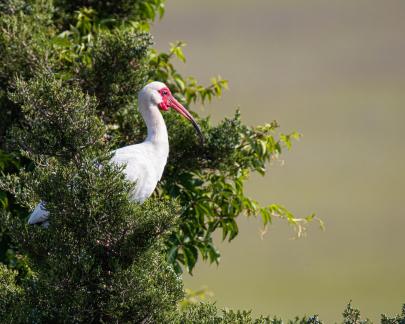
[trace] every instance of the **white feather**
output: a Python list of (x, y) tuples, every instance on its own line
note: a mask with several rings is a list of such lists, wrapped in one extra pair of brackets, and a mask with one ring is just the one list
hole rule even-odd
[(49, 213), (45, 208), (45, 203), (41, 201), (35, 208), (33, 212), (32, 212), (28, 221), (29, 224), (43, 223), (44, 222), (48, 219)]
[(167, 161), (168, 152), (168, 148), (146, 141), (144, 143), (129, 146), (118, 149), (112, 159), (112, 162), (118, 165), (125, 165), (124, 173), (125, 173), (127, 179), (137, 184), (132, 194), (132, 200), (142, 203), (152, 194), (158, 182), (161, 178)]

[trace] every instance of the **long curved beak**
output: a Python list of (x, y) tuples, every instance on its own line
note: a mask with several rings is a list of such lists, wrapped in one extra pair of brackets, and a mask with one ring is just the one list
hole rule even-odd
[(194, 119), (192, 115), (187, 111), (185, 107), (180, 104), (180, 103), (172, 96), (171, 95), (168, 101), (169, 106), (176, 110), (176, 111), (191, 122), (197, 132), (200, 139), (202, 145), (204, 142), (204, 137), (203, 135), (200, 127)]

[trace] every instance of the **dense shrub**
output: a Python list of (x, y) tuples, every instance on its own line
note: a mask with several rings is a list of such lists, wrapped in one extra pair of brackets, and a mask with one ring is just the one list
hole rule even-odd
[[(173, 44), (166, 54), (153, 51), (148, 25), (158, 16), (163, 16), (163, 0), (77, 1), (53, 0), (4, 0), (0, 5), (0, 169), (2, 173), (0, 183), (0, 314), (2, 322), (17, 323), (207, 323), (279, 323), (277, 319), (262, 317), (254, 320), (249, 312), (218, 311), (213, 305), (200, 304), (179, 310), (178, 303), (184, 296), (180, 273), (184, 268), (191, 272), (199, 257), (217, 263), (221, 255), (213, 243), (212, 234), (219, 230), (225, 239), (232, 240), (238, 233), (237, 216), (242, 215), (260, 215), (267, 226), (275, 217), (287, 220), (300, 236), (314, 215), (297, 219), (284, 207), (274, 204), (263, 207), (244, 194), (244, 183), (251, 172), (265, 173), (267, 162), (277, 157), (299, 134), (281, 134), (276, 122), (256, 127), (244, 125), (238, 112), (216, 125), (194, 114), (202, 126), (207, 142), (202, 146), (194, 135), (192, 127), (173, 114), (164, 114), (170, 133), (171, 152), (163, 179), (153, 196), (143, 206), (128, 200), (132, 186), (123, 176), (122, 169), (110, 164), (111, 151), (118, 147), (141, 141), (145, 136), (145, 126), (136, 108), (137, 93), (148, 80), (158, 80), (166, 82), (180, 101), (189, 106), (198, 101), (206, 102), (221, 94), (228, 83), (219, 77), (213, 79), (210, 85), (202, 86), (193, 78), (183, 78), (172, 65), (175, 58), (184, 61), (183, 43)], [(50, 227), (27, 226), (27, 215), (40, 200), (45, 201), (50, 217)], [(320, 323), (316, 316), (298, 320), (293, 323)]]

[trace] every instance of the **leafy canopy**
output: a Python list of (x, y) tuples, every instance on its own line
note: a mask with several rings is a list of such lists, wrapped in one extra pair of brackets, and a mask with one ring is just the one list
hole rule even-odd
[[(213, 233), (220, 230), (224, 239), (232, 240), (238, 234), (237, 217), (260, 215), (266, 227), (275, 217), (287, 220), (301, 237), (307, 223), (315, 219), (314, 214), (302, 219), (296, 218), (284, 207), (276, 204), (262, 206), (244, 194), (244, 184), (252, 171), (265, 175), (267, 163), (291, 147), (291, 140), (299, 138), (299, 133), (279, 134), (277, 122), (251, 128), (243, 124), (239, 112), (215, 125), (193, 113), (202, 126), (206, 139), (205, 146), (199, 145), (191, 126), (174, 114), (165, 114), (170, 134), (171, 153), (163, 180), (152, 197), (141, 206), (128, 200), (133, 185), (126, 180), (121, 168), (110, 163), (111, 153), (115, 148), (141, 141), (145, 136), (146, 128), (136, 108), (136, 93), (149, 80), (165, 81), (179, 100), (190, 107), (197, 102), (209, 102), (227, 87), (227, 82), (218, 76), (207, 86), (200, 85), (193, 77), (184, 77), (177, 72), (173, 62), (176, 58), (184, 62), (183, 42), (172, 44), (168, 52), (160, 53), (153, 49), (149, 28), (150, 22), (164, 14), (164, 0), (73, 1), (59, 0), (7, 0), (0, 3), (0, 169), (0, 317), (4, 323), (78, 322), (165, 323), (282, 323), (281, 319), (266, 317), (253, 318), (249, 311), (218, 311), (215, 305), (191, 302), (184, 295), (180, 273), (184, 267), (191, 272), (198, 258), (218, 263), (220, 255), (212, 240)], [(28, 226), (26, 221), (28, 213), (41, 200), (45, 201), (52, 220), (48, 228)], [(349, 304), (343, 315), (345, 323), (368, 323), (360, 318), (360, 313)], [(403, 313), (391, 318), (383, 314), (382, 323), (404, 323), (405, 307)], [(322, 323), (317, 316), (294, 319), (288, 323)]]
[[(137, 91), (149, 80), (160, 80), (166, 82), (176, 97), (189, 107), (198, 100), (204, 103), (220, 96), (228, 83), (220, 77), (213, 78), (208, 86), (200, 85), (193, 77), (184, 77), (175, 70), (173, 59), (185, 60), (182, 42), (172, 44), (168, 52), (160, 53), (150, 47), (152, 43), (148, 32), (150, 22), (164, 13), (163, 1), (155, 0), (144, 1), (124, 0), (116, 2), (82, 1), (28, 1), (11, 0), (2, 6), (3, 14), (0, 23), (2, 30), (0, 81), (3, 89), (0, 97), (2, 115), (7, 116), (7, 121), (1, 128), (4, 162), (11, 159), (17, 163), (29, 163), (19, 153), (20, 148), (39, 154), (51, 155), (56, 154), (75, 156), (75, 151), (99, 141), (107, 141), (111, 149), (144, 140), (146, 128), (136, 108)], [(306, 224), (313, 219), (314, 214), (302, 219), (296, 218), (285, 207), (275, 204), (262, 206), (244, 194), (244, 184), (252, 171), (265, 175), (267, 163), (282, 153), (283, 148), (290, 149), (292, 140), (300, 137), (299, 133), (279, 134), (277, 122), (251, 128), (243, 124), (238, 111), (235, 116), (215, 125), (193, 113), (202, 126), (207, 143), (202, 148), (195, 138), (192, 127), (174, 114), (165, 114), (170, 136), (170, 156), (162, 182), (155, 196), (176, 198), (182, 207), (179, 225), (166, 241), (168, 258), (178, 272), (184, 266), (191, 272), (199, 256), (211, 262), (219, 262), (220, 254), (213, 242), (212, 235), (217, 230), (221, 231), (223, 239), (231, 240), (238, 234), (237, 217), (241, 215), (261, 215), (264, 225), (270, 224), (274, 217), (285, 219), (295, 228), (299, 236), (303, 234)], [(45, 111), (36, 97), (56, 90), (61, 89), (50, 104), (53, 108), (52, 112)], [(73, 128), (66, 127), (66, 120), (40, 116), (45, 113), (57, 114), (64, 108)], [(98, 133), (92, 138), (88, 129), (94, 127), (101, 129), (102, 124), (105, 134)], [(34, 127), (22, 134), (21, 130), (29, 123), (39, 123)], [(68, 107), (63, 102), (71, 96), (78, 99)], [(34, 82), (27, 84), (27, 80), (42, 73)], [(97, 113), (93, 114), (86, 110), (90, 104)], [(12, 198), (3, 193), (3, 203)], [(83, 97), (87, 103), (79, 107)], [(38, 141), (36, 147), (30, 140)], [(86, 113), (93, 117), (85, 119)], [(47, 82), (53, 78), (56, 82)], [(19, 137), (20, 143), (14, 143)]]

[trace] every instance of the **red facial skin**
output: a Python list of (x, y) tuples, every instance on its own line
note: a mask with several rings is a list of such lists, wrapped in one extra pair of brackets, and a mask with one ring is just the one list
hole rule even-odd
[(159, 90), (159, 92), (161, 96), (163, 101), (162, 102), (158, 104), (158, 106), (161, 110), (168, 111), (170, 106), (170, 99), (172, 96), (170, 90), (167, 88), (163, 88)]

